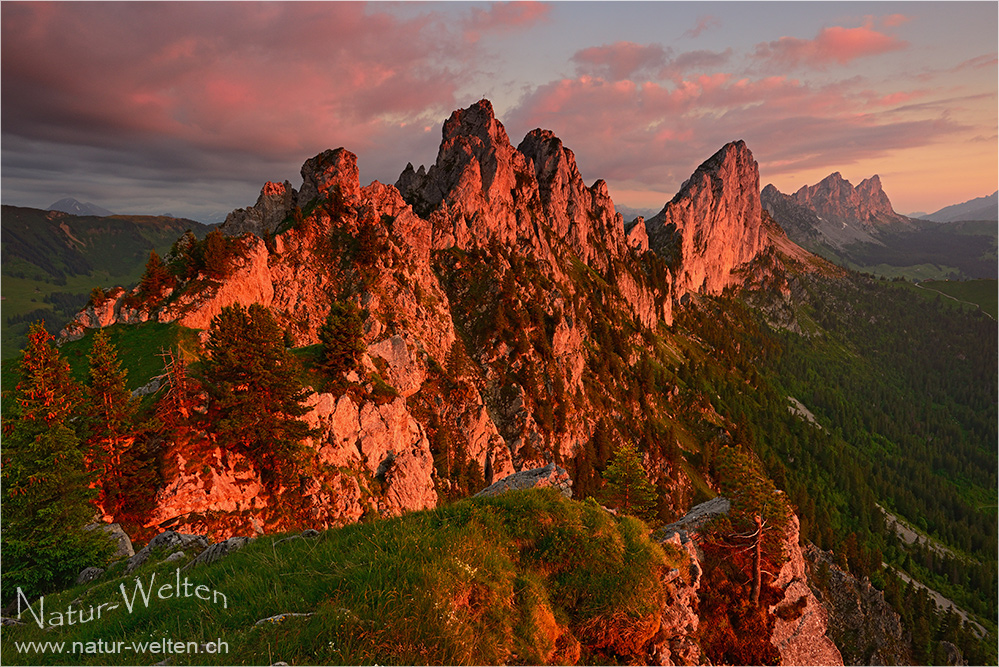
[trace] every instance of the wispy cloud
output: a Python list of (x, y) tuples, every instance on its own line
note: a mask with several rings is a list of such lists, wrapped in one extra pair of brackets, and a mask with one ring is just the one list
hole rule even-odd
[(699, 36), (704, 32), (711, 29), (719, 27), (722, 25), (721, 19), (712, 15), (705, 15), (698, 17), (696, 25), (683, 33), (684, 36), (690, 38), (695, 38)]
[(835, 26), (822, 29), (814, 39), (801, 39), (794, 37), (783, 37), (777, 40), (760, 43), (756, 47), (752, 57), (768, 68), (785, 71), (801, 66), (824, 68), (833, 64), (846, 65), (857, 59), (881, 54), (906, 48), (909, 43), (874, 29), (870, 24), (861, 27), (851, 28)]

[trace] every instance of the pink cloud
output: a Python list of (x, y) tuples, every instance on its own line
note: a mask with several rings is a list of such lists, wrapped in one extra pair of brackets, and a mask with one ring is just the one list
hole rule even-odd
[(857, 161), (888, 154), (894, 150), (931, 144), (965, 129), (942, 113), (936, 117), (902, 118), (897, 109), (884, 107), (920, 96), (920, 90), (873, 97), (869, 91), (858, 91), (854, 81), (817, 87), (783, 75), (755, 79), (718, 72), (690, 77), (671, 84), (618, 82), (587, 76), (550, 82), (527, 95), (506, 124), (513, 133), (537, 127), (552, 128), (576, 154), (584, 179), (602, 177), (623, 190), (674, 192), (699, 163), (728, 141), (744, 138), (770, 177), (818, 166), (834, 170)]
[(672, 50), (659, 44), (644, 45), (631, 42), (619, 42), (612, 44), (586, 48), (576, 52), (570, 59), (576, 64), (577, 74), (613, 80), (681, 79), (690, 72), (696, 72), (720, 67), (730, 60), (732, 53), (731, 47), (722, 52), (702, 50), (684, 52), (674, 57)]
[(753, 57), (769, 66), (781, 68), (792, 68), (801, 65), (823, 68), (833, 63), (845, 65), (856, 59), (885, 53), (906, 48), (908, 43), (873, 29), (869, 25), (855, 28), (847, 28), (836, 26), (822, 29), (814, 40), (807, 40), (791, 37), (783, 37), (778, 40), (757, 44)]
[[(440, 117), (456, 106), (455, 90), (470, 74), (459, 65), (474, 56), (474, 48), (430, 14), (405, 20), (356, 3), (246, 3), (237, 13), (215, 3), (68, 3), (61, 5), (19, 4), (3, 6), (2, 59), (5, 127), (39, 140), (51, 140), (54, 131), (76, 144), (102, 143), (111, 146), (160, 145), (166, 137), (175, 145), (187, 146), (192, 163), (199, 164), (198, 151), (225, 151), (301, 159), (301, 150), (346, 145), (357, 153), (378, 140), (379, 132), (398, 115)], [(546, 10), (526, 7), (514, 11), (490, 8), (497, 22), (517, 22)]]
[(896, 27), (905, 23), (911, 20), (911, 17), (901, 14), (896, 14), (888, 15), (880, 18), (879, 22), (886, 27)]
[(547, 4), (539, 2), (500, 2), (489, 5), (488, 9), (473, 8), (469, 16), (463, 23), (466, 39), (471, 42), (478, 41), (482, 32), (489, 31), (515, 29), (522, 28), (549, 19), (551, 7)]
[(540, 2), (501, 2), (491, 4), (488, 9), (474, 8), (466, 22), (466, 28), (480, 30), (514, 27), (519, 27), (531, 24), (547, 18), (551, 9), (548, 4)]
[(684, 37), (696, 38), (706, 30), (722, 26), (722, 22), (718, 17), (711, 15), (705, 15), (698, 17), (696, 25), (692, 28), (684, 32)]
[(628, 79), (643, 73), (647, 74), (663, 68), (667, 62), (670, 51), (657, 44), (645, 45), (623, 41), (612, 44), (586, 48), (576, 52), (571, 59), (576, 64), (579, 71), (614, 80)]

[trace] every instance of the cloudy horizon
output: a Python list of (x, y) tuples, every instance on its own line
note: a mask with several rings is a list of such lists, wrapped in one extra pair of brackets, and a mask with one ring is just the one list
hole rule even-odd
[(995, 192), (997, 177), (997, 7), (994, 2), (780, 3), (263, 3), (61, 3), (3, 2), (2, 7), (2, 203), (43, 208), (66, 195), (122, 213), (171, 214), (203, 220), (255, 202), (263, 182), (289, 180), (297, 188), (301, 163), (325, 149), (343, 146), (357, 155), (363, 184), (376, 180), (393, 184), (407, 163), (431, 165), (436, 157), (442, 123), (453, 110), (490, 98), (514, 145), (535, 126), (550, 129), (575, 153), (585, 181), (605, 180), (617, 205), (660, 209), (698, 165), (728, 141), (744, 139), (760, 164), (761, 180), (789, 193), (837, 171), (854, 184), (877, 173), (898, 212), (930, 211)]

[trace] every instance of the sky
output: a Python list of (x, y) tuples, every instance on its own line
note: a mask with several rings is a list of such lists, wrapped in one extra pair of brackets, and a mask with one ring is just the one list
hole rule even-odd
[(264, 181), (289, 181), (298, 188), (302, 162), (326, 149), (343, 146), (357, 155), (362, 182), (394, 183), (407, 163), (432, 165), (441, 139), (441, 126), (452, 111), (489, 98), (515, 146), (534, 127), (550, 129), (572, 150), (587, 184), (603, 178), (618, 205), (659, 210), (698, 166), (727, 142), (743, 138), (759, 163), (761, 181), (789, 194), (836, 171), (854, 184), (877, 173), (897, 212), (927, 212), (995, 192), (999, 178), (997, 79), (999, 5), (995, 2), (556, 2), (552, 3), (292, 2), (4, 2), (0, 4), (0, 196), (4, 204), (44, 208), (66, 196), (129, 214), (170, 214), (206, 221), (255, 202)]

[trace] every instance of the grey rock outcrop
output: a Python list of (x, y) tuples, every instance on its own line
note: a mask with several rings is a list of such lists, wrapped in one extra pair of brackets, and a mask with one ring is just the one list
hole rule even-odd
[(75, 581), (76, 585), (81, 585), (95, 580), (104, 574), (105, 570), (103, 568), (95, 567), (87, 567), (81, 571)]
[(687, 543), (691, 533), (696, 533), (703, 525), (716, 516), (727, 514), (731, 508), (731, 501), (719, 495), (718, 497), (699, 504), (693, 507), (680, 519), (656, 531), (654, 538), (659, 541), (663, 542), (669, 539), (674, 535), (679, 535), (680, 543)]
[(263, 238), (267, 232), (274, 232), (291, 212), (299, 197), (289, 181), (282, 183), (266, 182), (254, 206), (235, 210), (229, 213), (219, 229), (228, 236), (239, 236), (245, 233), (251, 233)]
[(488, 497), (495, 496), (507, 491), (549, 487), (556, 488), (563, 496), (571, 498), (572, 494), (571, 480), (565, 469), (550, 463), (546, 467), (520, 471), (508, 476), (496, 482), (477, 493), (474, 497)]
[(111, 556), (112, 560), (116, 560), (120, 558), (132, 557), (135, 553), (131, 540), (118, 523), (99, 523), (86, 526), (85, 530), (100, 530), (109, 536), (115, 543), (115, 551)]
[(210, 545), (196, 557), (196, 558), (183, 568), (185, 570), (191, 569), (203, 565), (208, 565), (217, 562), (232, 553), (242, 548), (255, 539), (250, 537), (232, 537), (224, 541)]
[(125, 569), (126, 574), (132, 572), (146, 562), (155, 550), (163, 550), (168, 552), (190, 547), (203, 549), (208, 547), (208, 541), (203, 535), (183, 534), (173, 531), (165, 531), (152, 538), (148, 544), (133, 555), (129, 560)]

